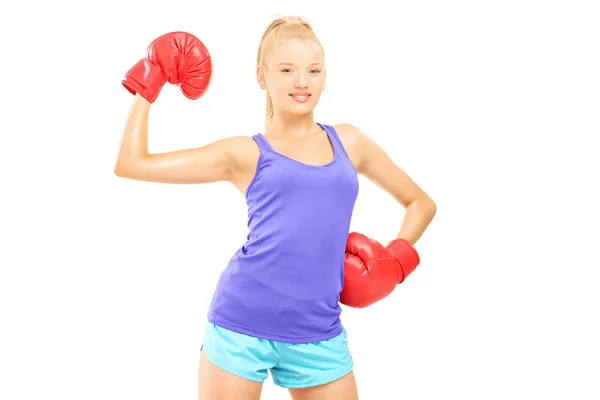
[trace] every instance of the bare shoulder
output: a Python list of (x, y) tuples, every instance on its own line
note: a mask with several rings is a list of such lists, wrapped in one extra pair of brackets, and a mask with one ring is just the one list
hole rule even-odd
[(255, 141), (251, 136), (245, 135), (235, 135), (237, 136), (232, 136), (222, 139), (222, 140), (226, 145), (228, 151), (231, 152), (231, 155), (238, 156), (243, 154), (244, 152), (254, 148), (258, 149), (257, 145)]
[(224, 139), (229, 160), (230, 168), (229, 180), (243, 192), (243, 188), (252, 178), (255, 174), (260, 153), (260, 149), (252, 136), (237, 135)]
[(365, 156), (365, 147), (369, 144), (370, 140), (366, 133), (350, 123), (342, 123), (340, 124), (334, 125), (334, 127), (346, 152), (353, 163), (357, 171), (359, 171), (364, 160)]

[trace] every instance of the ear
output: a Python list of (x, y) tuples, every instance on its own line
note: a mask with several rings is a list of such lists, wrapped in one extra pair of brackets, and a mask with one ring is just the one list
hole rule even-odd
[(266, 82), (264, 74), (264, 72), (261, 67), (257, 67), (256, 73), (257, 75), (257, 80), (259, 84), (259, 86), (262, 90), (266, 90), (267, 89)]

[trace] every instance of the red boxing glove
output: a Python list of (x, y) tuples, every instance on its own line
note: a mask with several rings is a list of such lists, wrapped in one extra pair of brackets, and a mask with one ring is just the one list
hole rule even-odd
[(346, 247), (344, 279), (344, 286), (340, 298), (341, 303), (354, 308), (365, 308), (388, 296), (398, 284), (403, 282), (416, 268), (420, 262), (420, 258), (414, 247), (407, 241), (403, 239), (394, 239), (385, 247), (378, 242), (353, 231), (349, 236)]
[(147, 49), (145, 58), (136, 63), (126, 74), (122, 82), (123, 86), (132, 94), (138, 93), (150, 103), (155, 101), (166, 82), (179, 86), (182, 92), (187, 98), (195, 100), (201, 97), (206, 91), (210, 83), (212, 75), (212, 64), (210, 54), (202, 42), (194, 36), (185, 32), (173, 32), (161, 36), (154, 40)]

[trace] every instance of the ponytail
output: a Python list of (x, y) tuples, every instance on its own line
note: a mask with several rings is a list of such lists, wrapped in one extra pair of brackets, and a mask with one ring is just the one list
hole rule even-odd
[(274, 112), (272, 100), (270, 94), (267, 89), (266, 94), (266, 107), (265, 128), (265, 133), (272, 121), (274, 114)]

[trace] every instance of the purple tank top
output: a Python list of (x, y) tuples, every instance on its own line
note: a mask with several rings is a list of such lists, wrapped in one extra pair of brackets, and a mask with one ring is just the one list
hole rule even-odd
[(333, 126), (318, 124), (327, 134), (334, 150), (334, 159), (326, 165), (316, 166), (301, 163), (276, 152), (260, 133), (253, 136), (260, 149), (256, 173), (246, 192), (249, 219), (247, 240), (233, 255), (220, 277), (208, 311), (208, 320), (215, 324), (237, 332), (261, 338), (292, 343), (308, 343), (329, 339), (340, 334), (343, 328), (340, 318), (341, 310), (339, 301), (344, 279), (344, 256), (351, 220), (359, 185), (356, 171)]

